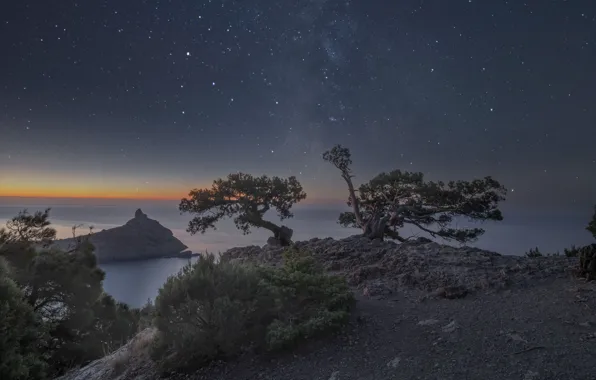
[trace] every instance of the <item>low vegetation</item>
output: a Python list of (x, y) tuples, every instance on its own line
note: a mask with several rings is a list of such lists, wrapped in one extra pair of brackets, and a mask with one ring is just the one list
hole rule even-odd
[(284, 256), (284, 265), (279, 269), (241, 265), (228, 261), (216, 262), (214, 255), (206, 256), (194, 264), (186, 267), (177, 275), (169, 278), (160, 291), (155, 303), (155, 324), (159, 332), (152, 356), (160, 363), (163, 370), (190, 370), (219, 359), (227, 359), (248, 351), (259, 351), (278, 350), (291, 347), (301, 340), (311, 338), (340, 328), (347, 320), (354, 301), (353, 295), (343, 278), (327, 275), (310, 254), (293, 249), (286, 249)]
[[(564, 249), (563, 254), (567, 257), (579, 257), (579, 262), (577, 272), (579, 276), (585, 278), (589, 281), (596, 279), (596, 242), (582, 247), (578, 247), (573, 245), (569, 248)], [(524, 256), (531, 258), (535, 258), (547, 256), (557, 256), (561, 254), (559, 252), (548, 254), (542, 253), (538, 247), (537, 247), (526, 252)], [(596, 206), (595, 208), (595, 212), (591, 220), (586, 228), (594, 237), (596, 240)]]

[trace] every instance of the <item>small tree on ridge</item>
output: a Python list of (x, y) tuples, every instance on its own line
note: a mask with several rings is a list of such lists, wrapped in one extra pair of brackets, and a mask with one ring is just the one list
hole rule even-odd
[(245, 234), (251, 233), (251, 227), (264, 228), (273, 232), (275, 238), (282, 246), (290, 245), (293, 231), (287, 227), (278, 225), (264, 219), (264, 215), (272, 208), (276, 210), (281, 221), (294, 216), (290, 210), (294, 204), (306, 198), (306, 194), (298, 180), (294, 176), (284, 179), (277, 177), (269, 177), (265, 175), (258, 177), (243, 173), (234, 173), (228, 175), (227, 179), (216, 179), (211, 188), (191, 190), (188, 198), (182, 199), (178, 209), (183, 213), (197, 214), (189, 223), (187, 230), (190, 234), (205, 233), (208, 229), (215, 228), (215, 223), (226, 217), (232, 217), (237, 228)]
[(353, 175), (350, 167), (352, 163), (350, 149), (337, 145), (323, 154), (323, 159), (338, 168), (348, 187), (349, 195), (348, 205), (352, 207), (353, 212), (343, 212), (339, 218), (339, 223), (346, 227), (360, 228), (365, 236), (371, 239), (387, 237), (401, 241), (407, 240), (399, 235), (398, 230), (408, 224), (428, 233), (432, 236), (460, 242), (468, 242), (476, 239), (485, 231), (480, 228), (450, 228), (449, 225), (456, 216), (465, 216), (473, 220), (495, 220), (499, 221), (503, 219), (501, 212), (497, 207), (499, 202), (505, 200), (506, 189), (491, 177), (469, 181), (433, 182), (424, 180), (422, 173), (396, 170), (388, 173), (381, 173), (356, 190), (352, 181)]
[(46, 248), (56, 239), (56, 230), (50, 227), (50, 223), (49, 219), (50, 207), (42, 212), (40, 211), (30, 214), (26, 209), (19, 212), (18, 215), (7, 221), (5, 228), (0, 228), (0, 245), (12, 243), (23, 243), (36, 244), (42, 247)]

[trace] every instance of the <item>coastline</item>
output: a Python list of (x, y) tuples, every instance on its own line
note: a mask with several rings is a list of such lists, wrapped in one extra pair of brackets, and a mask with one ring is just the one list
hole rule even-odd
[(153, 256), (142, 257), (142, 256), (137, 257), (133, 258), (115, 259), (101, 260), (98, 259), (98, 264), (114, 264), (121, 263), (138, 262), (142, 262), (155, 260), (168, 259), (190, 259), (201, 256), (203, 254), (194, 252), (187, 253), (189, 254), (182, 253), (175, 255)]

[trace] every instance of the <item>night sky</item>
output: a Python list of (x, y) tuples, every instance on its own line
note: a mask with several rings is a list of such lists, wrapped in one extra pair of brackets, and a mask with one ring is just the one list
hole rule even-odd
[(357, 184), (384, 170), (399, 169), (425, 172), (429, 179), (469, 179), (491, 175), (510, 189), (508, 205), (540, 209), (591, 208), (596, 201), (596, 2), (592, 0), (539, 0), (519, 1), (485, 0), (369, 1), (296, 0), (206, 1), (176, 0), (30, 1), (2, 1), (0, 8), (0, 195), (183, 198), (189, 190), (235, 171), (283, 176), (296, 175), (303, 184), (311, 202), (324, 199), (344, 199), (348, 195), (337, 170), (321, 159), (321, 153), (338, 142), (352, 149)]

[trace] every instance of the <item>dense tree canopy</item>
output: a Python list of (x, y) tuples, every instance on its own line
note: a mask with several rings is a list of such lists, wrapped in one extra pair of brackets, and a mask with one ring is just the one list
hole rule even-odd
[(243, 173), (228, 174), (227, 179), (216, 179), (211, 188), (195, 189), (189, 193), (189, 197), (181, 200), (178, 210), (196, 215), (189, 223), (187, 231), (192, 234), (205, 232), (209, 229), (216, 229), (215, 224), (223, 218), (232, 217), (237, 228), (245, 234), (251, 233), (251, 227), (264, 228), (274, 232), (274, 237), (284, 245), (290, 244), (292, 232), (286, 227), (277, 225), (264, 219), (264, 215), (271, 209), (275, 209), (281, 221), (292, 217), (291, 206), (307, 197), (298, 180), (294, 176), (284, 179), (277, 177), (269, 177), (265, 175), (258, 177)]
[(397, 231), (406, 225), (411, 225), (436, 237), (463, 242), (473, 241), (485, 231), (480, 228), (454, 228), (450, 227), (455, 217), (463, 216), (473, 220), (503, 220), (502, 214), (498, 207), (499, 202), (505, 199), (506, 189), (490, 177), (468, 181), (451, 181), (447, 183), (441, 182), (425, 181), (422, 173), (397, 170), (379, 174), (367, 183), (363, 184), (356, 190), (352, 181), (353, 176), (350, 167), (352, 163), (350, 150), (338, 145), (323, 154), (323, 158), (339, 169), (342, 177), (347, 184), (349, 193), (348, 205), (352, 207), (353, 212), (345, 212), (340, 215), (339, 221), (343, 226), (361, 228), (366, 236), (373, 238), (388, 237), (404, 241)]
[(42, 350), (43, 344), (47, 339), (46, 331), (40, 318), (26, 301), (20, 289), (9, 275), (9, 267), (5, 260), (0, 256), (0, 379), (20, 380), (35, 379), (41, 379), (45, 376), (46, 364)]
[[(0, 259), (6, 261), (11, 269), (10, 278), (18, 288), (22, 298), (37, 320), (41, 321), (49, 339), (37, 341), (37, 351), (42, 352), (50, 374), (57, 374), (74, 365), (80, 365), (103, 356), (106, 352), (125, 342), (136, 332), (139, 317), (138, 312), (116, 302), (109, 296), (103, 293), (102, 283), (104, 278), (104, 273), (97, 265), (94, 249), (87, 239), (77, 239), (77, 244), (67, 252), (51, 248), (56, 232), (50, 227), (49, 210), (30, 215), (27, 211), (23, 211), (9, 221), (5, 229), (0, 230)], [(19, 321), (9, 322), (9, 328), (18, 328)], [(33, 329), (32, 320), (26, 324)]]

